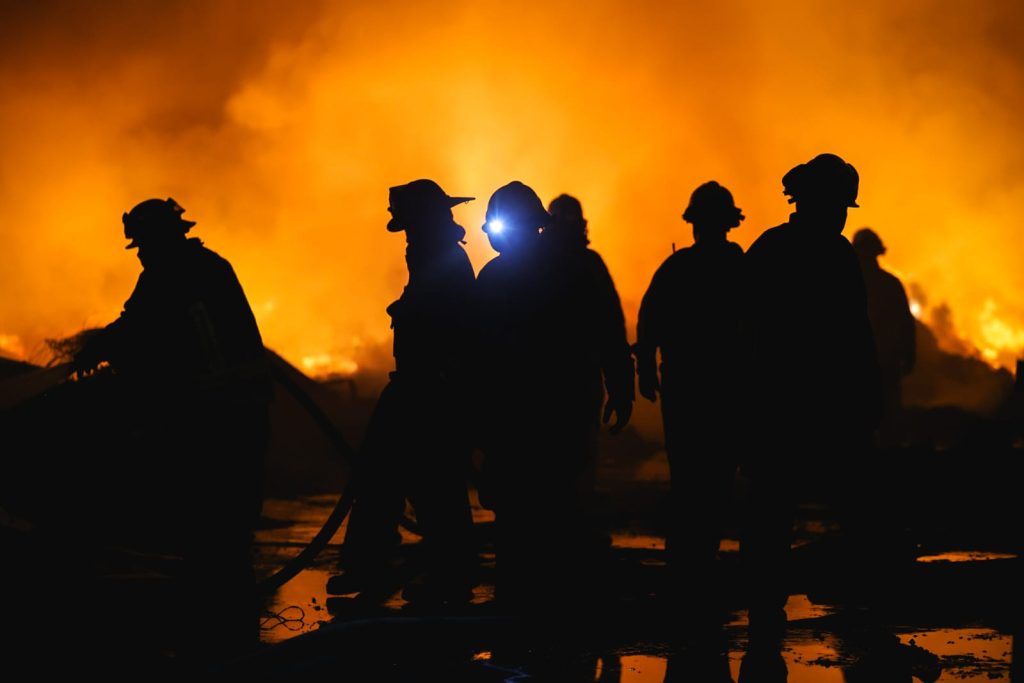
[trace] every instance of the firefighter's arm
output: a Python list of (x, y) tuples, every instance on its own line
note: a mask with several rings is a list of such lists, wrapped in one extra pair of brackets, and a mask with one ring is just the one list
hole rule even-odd
[(140, 308), (145, 306), (151, 290), (149, 277), (143, 272), (140, 276), (132, 293), (126, 302), (119, 317), (105, 327), (91, 332), (87, 335), (80, 349), (75, 355), (73, 363), (74, 369), (79, 375), (86, 374), (96, 369), (99, 364), (105, 361), (113, 361), (123, 349), (137, 323)]
[(657, 401), (657, 395), (660, 391), (660, 385), (657, 370), (656, 354), (654, 348), (641, 347), (639, 343), (633, 347), (637, 358), (637, 370), (640, 395), (652, 402)]
[(655, 286), (657, 281), (657, 275), (643, 297), (639, 311), (637, 327), (637, 342), (633, 347), (633, 352), (636, 357), (640, 395), (652, 402), (656, 402), (660, 387), (657, 369), (657, 347), (655, 327), (655, 313), (657, 294)]
[(609, 431), (613, 434), (617, 434), (628, 424), (632, 413), (634, 399), (631, 392), (627, 395), (622, 392), (613, 393), (609, 393), (603, 416), (603, 421), (606, 425), (610, 420), (613, 413), (616, 417), (615, 421), (611, 426)]
[(75, 355), (72, 364), (74, 371), (80, 376), (88, 374), (96, 369), (102, 362), (110, 360), (113, 343), (117, 328), (116, 321), (105, 328), (95, 330), (87, 333), (81, 346)]
[(609, 422), (613, 413), (617, 417), (610, 430), (615, 435), (629, 423), (635, 398), (635, 369), (630, 346), (626, 337), (625, 322), (620, 299), (609, 271), (600, 256), (593, 252), (593, 265), (592, 272), (596, 280), (594, 288), (597, 297), (594, 302), (596, 319), (598, 323), (599, 350), (608, 398), (603, 417), (605, 423)]

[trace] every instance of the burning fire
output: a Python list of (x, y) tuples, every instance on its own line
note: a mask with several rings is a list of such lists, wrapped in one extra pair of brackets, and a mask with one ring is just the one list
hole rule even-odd
[(979, 317), (980, 329), (982, 342), (981, 349), (982, 356), (992, 364), (1011, 367), (1024, 351), (1024, 328), (1015, 328), (997, 315), (998, 305), (991, 299), (986, 299)]
[(348, 358), (338, 357), (325, 353), (302, 357), (301, 366), (306, 373), (314, 377), (322, 377), (337, 376), (348, 377), (354, 375), (359, 369), (358, 363)]
[[(564, 191), (581, 198), (594, 242), (616, 279), (631, 329), (640, 299), (659, 263), (691, 234), (679, 217), (693, 188), (712, 178), (729, 187), (748, 218), (731, 236), (744, 247), (789, 214), (779, 179), (789, 168), (825, 150), (839, 153), (861, 172), (861, 209), (851, 210), (850, 226), (875, 225), (895, 262), (967, 323), (962, 332), (991, 362), (1005, 364), (1021, 350), (1024, 308), (1007, 297), (1024, 291), (1018, 227), (1024, 198), (1023, 60), (1016, 31), (1024, 22), (1021, 2), (933, 3), (865, 0), (854, 13), (836, 13), (831, 4), (811, 1), (706, 3), (593, 1), (583, 12), (578, 3), (475, 0), (376, 3), (251, 1), (244, 12), (221, 0), (183, 0), (173, 3), (15, 3), (5, 9), (0, 46), (0, 226), (6, 259), (0, 273), (0, 349), (28, 355), (44, 340), (114, 319), (140, 271), (123, 247), (120, 214), (144, 198), (174, 196), (198, 223), (193, 233), (232, 262), (254, 307), (266, 343), (310, 372), (343, 372), (389, 364), (387, 307), (405, 283), (403, 238), (385, 231), (387, 187), (421, 177), (433, 177), (452, 194), (478, 197), (455, 211), (477, 269), (493, 255), (480, 229), (489, 193), (516, 177), (532, 185), (546, 201)], [(365, 340), (358, 350), (345, 345), (352, 336)]]
[(15, 335), (0, 333), (0, 356), (7, 356), (19, 360), (25, 359), (25, 348), (19, 337)]
[(920, 320), (922, 315), (923, 311), (922, 305), (917, 301), (913, 299), (909, 299), (909, 304), (910, 312), (915, 318)]

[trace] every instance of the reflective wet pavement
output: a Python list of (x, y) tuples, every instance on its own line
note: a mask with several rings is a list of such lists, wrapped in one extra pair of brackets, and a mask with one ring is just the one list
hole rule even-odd
[[(329, 643), (335, 631), (372, 623), (374, 628), (418, 624), (427, 629), (471, 629), (462, 647), (442, 648), (430, 666), (444, 668), (443, 680), (560, 680), (625, 681), (740, 680), (740, 666), (749, 648), (746, 613), (735, 612), (723, 632), (728, 655), (709, 667), (692, 645), (680, 646), (670, 625), (647, 627), (633, 640), (627, 627), (593, 637), (580, 635), (563, 642), (547, 633), (536, 647), (524, 642), (521, 630), (511, 637), (499, 614), (488, 610), (494, 588), (486, 583), (476, 589), (473, 604), (464, 612), (439, 616), (412, 609), (396, 594), (378, 611), (366, 614), (348, 609), (346, 601), (326, 595), (326, 582), (337, 559), (338, 545), (331, 545), (312, 566), (281, 589), (267, 602), (261, 637), (265, 645), (277, 644), (319, 631), (320, 642)], [(793, 595), (787, 605), (788, 631), (780, 653), (785, 665), (781, 679), (778, 672), (745, 674), (742, 680), (823, 683), (834, 681), (995, 681), (1024, 680), (1011, 675), (1014, 636), (1004, 617), (943, 615), (941, 594), (934, 596), (938, 609), (892, 611), (866, 631), (862, 612), (813, 602), (804, 595)], [(315, 533), (335, 502), (329, 495), (267, 502), (265, 516), (278, 522), (257, 534), (258, 571), (266, 572), (281, 564)], [(639, 553), (638, 560), (657, 567), (665, 539), (649, 532), (622, 532), (613, 534), (614, 552)], [(385, 680), (419, 679), (423, 671), (405, 660), (398, 638), (395, 649), (385, 654), (374, 648), (366, 649), (367, 657), (379, 657)], [(919, 562), (974, 567), (980, 563), (1009, 560), (1010, 554), (953, 549), (919, 558)], [(475, 505), (475, 520), (486, 523), (493, 517)], [(723, 553), (734, 553), (738, 546), (734, 539), (722, 544)], [(415, 537), (403, 531), (406, 542), (415, 543)]]

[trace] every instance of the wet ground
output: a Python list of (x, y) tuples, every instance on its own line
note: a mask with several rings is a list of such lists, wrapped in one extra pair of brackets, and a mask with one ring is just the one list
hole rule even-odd
[[(250, 665), (285, 671), (360, 672), (380, 680), (461, 680), (484, 681), (551, 680), (623, 681), (781, 681), (813, 683), (871, 681), (1024, 681), (1013, 665), (1015, 607), (1000, 603), (998, 582), (1018, 582), (1014, 555), (980, 548), (950, 548), (920, 556), (916, 564), (923, 574), (912, 599), (866, 610), (796, 593), (786, 606), (789, 627), (780, 652), (751, 654), (745, 611), (734, 610), (721, 634), (727, 655), (716, 655), (718, 647), (681, 638), (670, 614), (646, 607), (624, 610), (599, 608), (583, 622), (551, 605), (551, 611), (532, 620), (513, 619), (492, 607), (493, 587), (486, 581), (476, 589), (472, 605), (439, 613), (406, 603), (398, 592), (379, 609), (368, 609), (345, 597), (328, 596), (325, 585), (337, 561), (341, 532), (316, 561), (267, 601), (261, 626), (262, 652)], [(264, 510), (269, 523), (257, 536), (257, 568), (260, 573), (272, 572), (314, 535), (335, 501), (328, 495), (269, 501)], [(613, 556), (623, 564), (655, 577), (663, 567), (664, 537), (643, 528), (617, 530), (613, 535)], [(799, 543), (806, 545), (827, 532), (827, 522), (805, 518)], [(726, 539), (720, 548), (724, 564), (735, 558), (738, 542)], [(478, 528), (485, 528), (492, 518), (490, 512), (474, 507)], [(407, 550), (415, 552), (416, 536), (403, 531)], [(485, 568), (493, 563), (493, 555), (482, 555)], [(973, 594), (979, 582), (989, 589)], [(567, 598), (576, 587), (564, 586)]]

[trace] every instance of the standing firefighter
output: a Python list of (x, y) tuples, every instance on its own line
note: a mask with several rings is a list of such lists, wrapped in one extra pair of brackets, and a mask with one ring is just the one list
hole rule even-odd
[(552, 590), (561, 590), (565, 580), (578, 578), (581, 544), (587, 537), (582, 507), (602, 398), (602, 369), (610, 396), (606, 417), (616, 412), (616, 428), (624, 427), (632, 407), (632, 362), (629, 357), (621, 317), (614, 332), (613, 289), (606, 270), (579, 244), (562, 246), (540, 232), (555, 224), (533, 189), (515, 181), (498, 189), (490, 198), (484, 230), (499, 255), (482, 269), (477, 284), (477, 316), (480, 326), (481, 385), (487, 498), (497, 514), (499, 596), (519, 605), (550, 598)]
[[(180, 546), (199, 601), (210, 598), (229, 605), (228, 616), (246, 616), (254, 626), (256, 617), (243, 608), (252, 568), (249, 553), (252, 531), (260, 513), (263, 467), (269, 433), (268, 407), (271, 391), (264, 347), (252, 311), (230, 264), (196, 239), (185, 236), (195, 223), (182, 218), (183, 209), (172, 199), (149, 199), (137, 205), (122, 217), (128, 249), (137, 248), (143, 271), (119, 318), (92, 336), (74, 360), (80, 374), (107, 360), (127, 393), (125, 423), (140, 458), (150, 466), (154, 507), (167, 506), (154, 528), (165, 527)], [(232, 597), (240, 603), (231, 611)]]
[[(666, 444), (672, 476), (672, 516), (667, 544), (674, 585), (682, 606), (699, 627), (715, 619), (716, 600), (714, 563), (738, 465), (739, 447), (736, 437), (741, 402), (743, 250), (727, 239), (728, 231), (738, 226), (744, 217), (726, 188), (711, 180), (696, 189), (682, 218), (693, 225), (694, 246), (675, 251), (656, 272), (641, 304), (636, 332), (640, 393), (653, 403), (660, 392)], [(656, 351), (661, 350), (660, 381), (656, 357)]]
[(361, 591), (370, 599), (387, 597), (392, 549), (406, 497), (413, 504), (427, 550), (426, 580), (406, 587), (406, 598), (446, 602), (470, 599), (475, 559), (471, 540), (472, 524), (466, 482), (471, 445), (458, 428), (464, 405), (468, 315), (475, 275), (461, 243), (466, 231), (453, 220), (452, 208), (473, 198), (448, 196), (436, 182), (424, 179), (391, 188), (388, 231), (406, 233), (409, 280), (400, 298), (388, 307), (394, 330), (395, 369), (381, 395), (369, 425), (356, 475), (356, 501), (345, 540), (344, 559), (345, 573), (330, 580), (327, 589), (334, 594)]
[(564, 417), (554, 410), (544, 384), (554, 367), (546, 345), (545, 293), (540, 256), (540, 231), (551, 219), (533, 190), (516, 180), (496, 190), (489, 200), (483, 229), (498, 256), (487, 263), (478, 275), (475, 296), (475, 316), (478, 326), (476, 389), (484, 459), (481, 500), (496, 512), (497, 577), (496, 586), (498, 597), (515, 605), (531, 597), (531, 587), (543, 585), (543, 575), (551, 559), (542, 555), (553, 544), (543, 527), (548, 520), (561, 530), (567, 518), (565, 482), (571, 482), (574, 468), (566, 463), (565, 455), (545, 448), (545, 430)]
[(902, 283), (897, 277), (881, 268), (877, 258), (886, 253), (886, 249), (878, 235), (868, 227), (855, 232), (852, 245), (860, 261), (866, 289), (868, 312), (875, 338), (880, 368), (883, 400), (883, 418), (879, 433), (880, 445), (897, 446), (896, 422), (902, 405), (901, 390), (901, 380), (914, 369), (916, 354), (916, 324)]
[(859, 263), (851, 245), (842, 235), (849, 207), (857, 207), (859, 178), (855, 169), (836, 155), (823, 154), (790, 170), (783, 179), (784, 192), (796, 206), (787, 223), (765, 231), (750, 248), (747, 258), (753, 362), (750, 372), (752, 424), (759, 447), (742, 466), (752, 479), (750, 510), (743, 550), (750, 564), (751, 624), (754, 631), (779, 634), (785, 621), (786, 569), (799, 482), (814, 483), (799, 493), (836, 492), (841, 508), (848, 510), (848, 496), (871, 497), (868, 490), (858, 490), (865, 483), (863, 459), (879, 414), (879, 371)]
[(601, 256), (589, 247), (588, 230), (580, 201), (563, 193), (547, 207), (552, 219), (540, 235), (550, 279), (549, 294), (553, 299), (561, 299), (557, 306), (561, 311), (550, 333), (553, 347), (557, 345), (564, 364), (559, 374), (564, 380), (560, 392), (564, 400), (576, 402), (588, 412), (580, 416), (579, 431), (570, 432), (579, 440), (576, 447), (585, 453), (585, 473), (581, 481), (580, 494), (585, 513), (592, 517), (594, 540), (604, 544), (611, 543), (608, 533), (598, 521), (596, 494), (597, 439), (601, 419), (606, 423), (615, 415), (616, 419), (610, 430), (615, 435), (625, 427), (631, 417), (634, 398), (634, 363), (626, 336), (624, 316), (620, 300), (610, 273)]

